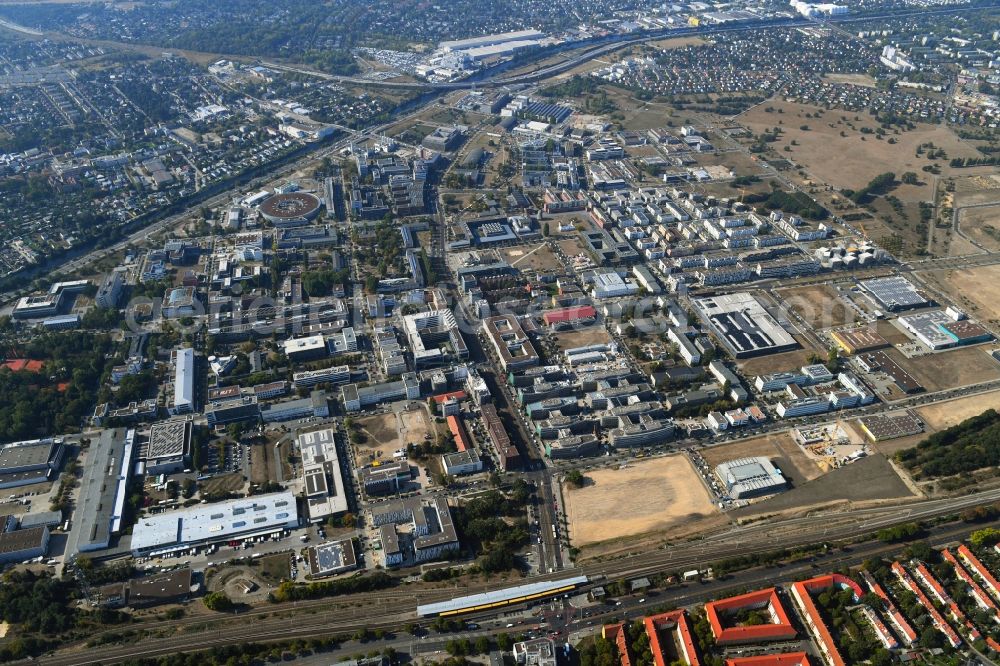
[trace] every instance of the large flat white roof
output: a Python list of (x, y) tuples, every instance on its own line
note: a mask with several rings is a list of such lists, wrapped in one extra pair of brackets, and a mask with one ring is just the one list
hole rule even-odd
[(174, 409), (194, 406), (194, 350), (190, 348), (176, 350), (175, 361), (174, 404)]
[(480, 47), (514, 41), (540, 39), (545, 37), (545, 33), (532, 29), (518, 31), (470, 38), (459, 40), (443, 41), (438, 44), (440, 49), (460, 50)]
[(198, 505), (184, 509), (169, 510), (163, 513), (141, 518), (133, 529), (131, 545), (133, 551), (145, 551), (177, 545), (219, 541), (242, 534), (298, 525), (298, 513), (294, 494), (287, 491), (215, 503)]

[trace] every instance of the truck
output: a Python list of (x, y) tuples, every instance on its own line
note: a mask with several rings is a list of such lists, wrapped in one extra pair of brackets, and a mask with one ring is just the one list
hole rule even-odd
[(682, 577), (683, 581), (687, 582), (696, 581), (700, 579), (700, 572), (696, 569), (683, 572)]

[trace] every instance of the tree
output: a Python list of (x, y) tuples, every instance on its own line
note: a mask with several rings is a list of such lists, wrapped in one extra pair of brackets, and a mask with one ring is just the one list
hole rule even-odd
[(203, 602), (208, 609), (219, 612), (230, 612), (235, 606), (231, 599), (223, 592), (211, 592), (204, 597)]
[(986, 528), (974, 531), (969, 538), (970, 542), (974, 547), (979, 548), (997, 543), (1000, 539), (1000, 530), (992, 528)]
[(542, 228), (542, 233), (544, 237), (549, 237), (551, 232), (550, 227), (550, 225), (548, 221), (547, 221), (543, 223)]
[(578, 470), (574, 469), (566, 473), (565, 478), (567, 483), (576, 488), (582, 488), (585, 482), (585, 476)]

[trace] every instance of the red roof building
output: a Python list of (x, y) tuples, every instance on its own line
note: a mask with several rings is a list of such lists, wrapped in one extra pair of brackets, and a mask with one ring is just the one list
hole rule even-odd
[(810, 666), (810, 662), (807, 654), (803, 652), (765, 655), (732, 659), (727, 659), (725, 662), (726, 666)]
[(462, 423), (456, 415), (448, 415), (447, 420), (449, 428), (454, 438), (456, 446), (459, 452), (463, 452), (471, 448), (471, 444), (468, 438), (468, 436)]
[(838, 574), (832, 574), (818, 577), (804, 581), (796, 582), (792, 584), (792, 595), (799, 607), (806, 622), (807, 627), (819, 646), (825, 662), (831, 666), (847, 666), (840, 654), (835, 641), (813, 600), (812, 595), (832, 587), (843, 589), (847, 588), (851, 589), (857, 601), (864, 594), (859, 585), (849, 578)]
[(948, 549), (943, 549), (942, 554), (943, 558), (952, 564), (958, 577), (963, 580), (969, 588), (972, 597), (983, 610), (996, 614), (998, 610), (996, 605), (990, 597), (963, 565)]
[(960, 545), (957, 549), (958, 554), (983, 581), (984, 585), (989, 591), (995, 599), (1000, 600), (1000, 584), (986, 567), (982, 563), (971, 550), (964, 545)]
[(596, 311), (594, 307), (589, 305), (582, 305), (555, 310), (551, 310), (543, 313), (542, 318), (544, 323), (549, 326), (559, 324), (568, 323), (585, 319), (596, 317)]
[(912, 592), (931, 618), (933, 626), (945, 635), (950, 645), (955, 648), (961, 645), (962, 640), (937, 610), (921, 588), (899, 562), (892, 562), (892, 570), (905, 588)]
[(466, 397), (466, 392), (459, 390), (451, 392), (444, 393), (433, 396), (435, 403), (439, 405), (452, 398), (459, 400), (464, 400)]
[(670, 640), (668, 632), (672, 630), (676, 632), (676, 644), (679, 649), (680, 655), (689, 666), (700, 666), (700, 661), (698, 657), (689, 620), (685, 611), (681, 610), (677, 610), (644, 618), (645, 631), (649, 639), (650, 648), (653, 655), (655, 666), (667, 666), (671, 663), (667, 660), (665, 647), (660, 640)]
[[(779, 640), (788, 640), (796, 637), (796, 632), (786, 611), (783, 607), (775, 588), (766, 589), (705, 604), (706, 615), (711, 625), (716, 642), (721, 645), (727, 645)], [(765, 624), (747, 625), (734, 625), (732, 619), (740, 610), (764, 610), (771, 620)]]
[(620, 622), (619, 623), (602, 626), (602, 637), (615, 643), (620, 657), (621, 666), (632, 666), (631, 658), (627, 641), (627, 637), (624, 623)]
[(892, 600), (884, 589), (874, 578), (868, 571), (861, 571), (860, 575), (873, 593), (880, 597), (885, 605), (885, 609), (890, 621), (895, 628), (897, 633), (905, 644), (912, 645), (917, 641), (917, 634), (910, 624), (897, 608)]

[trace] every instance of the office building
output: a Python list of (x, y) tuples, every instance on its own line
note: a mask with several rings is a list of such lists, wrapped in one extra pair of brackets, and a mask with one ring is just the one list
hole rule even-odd
[(331, 516), (341, 515), (348, 510), (348, 499), (346, 493), (341, 464), (336, 446), (335, 433), (332, 428), (300, 434), (297, 440), (301, 455), (304, 493), (310, 522), (319, 522)]
[(325, 418), (329, 416), (329, 406), (326, 391), (314, 390), (309, 397), (269, 403), (259, 406), (261, 419), (265, 422), (278, 422), (311, 417), (320, 418)]

